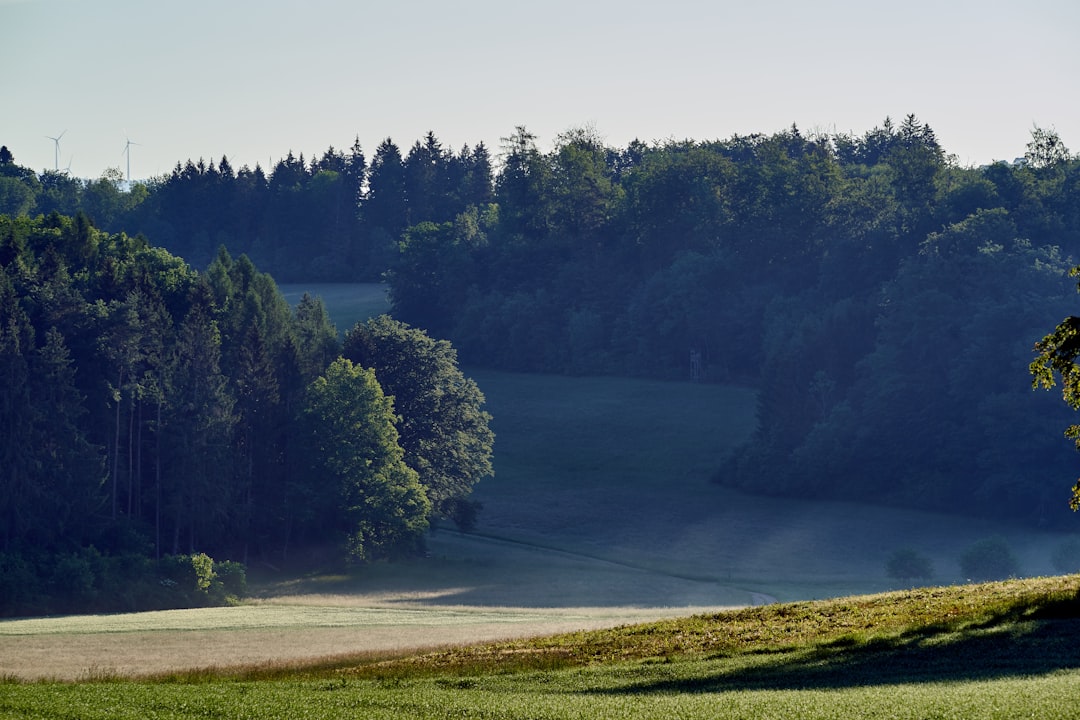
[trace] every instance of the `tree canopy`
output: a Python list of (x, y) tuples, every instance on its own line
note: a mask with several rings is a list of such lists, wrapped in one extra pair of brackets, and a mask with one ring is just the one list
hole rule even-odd
[[(1080, 263), (1080, 163), (1054, 131), (1035, 127), (1023, 160), (962, 168), (926, 122), (910, 114), (858, 134), (806, 132), (798, 128), (712, 140), (669, 140), (610, 147), (593, 128), (570, 129), (546, 148), (526, 127), (513, 128), (493, 156), (482, 144), (452, 152), (432, 132), (408, 146), (386, 138), (368, 159), (358, 145), (309, 159), (290, 155), (270, 169), (232, 168), (228, 161), (180, 163), (170, 175), (126, 191), (109, 176), (90, 183), (2, 164), (0, 174), (12, 182), (0, 202), (25, 214), (82, 211), (108, 233), (142, 233), (214, 278), (215, 251), (222, 244), (280, 279), (387, 280), (396, 321), (452, 344), (462, 364), (532, 372), (633, 375), (684, 381), (745, 383), (759, 389), (759, 424), (750, 442), (716, 472), (716, 481), (752, 491), (863, 500), (996, 516), (1037, 524), (1059, 522), (1055, 489), (1043, 479), (1066, 472), (1071, 459), (1051, 439), (1068, 410), (1019, 386), (1035, 340), (1070, 310), (1069, 268)], [(132, 319), (107, 325), (116, 338), (107, 382), (137, 397), (154, 353), (127, 339)], [(244, 333), (267, 349), (244, 356), (223, 346), (220, 365), (226, 376), (245, 363), (251, 375), (279, 351), (269, 327)], [(249, 382), (230, 408), (231, 416), (254, 419), (276, 390)], [(317, 360), (299, 353), (295, 362), (309, 379), (321, 373), (336, 351), (323, 350)], [(113, 441), (107, 465), (123, 504), (125, 464)], [(402, 420), (399, 430), (407, 464), (426, 476)], [(215, 316), (226, 347), (247, 324)], [(187, 311), (186, 288), (161, 300), (175, 318)], [(426, 487), (437, 513), (448, 512), (431, 479)], [(113, 293), (101, 313), (118, 312), (126, 296)], [(330, 339), (314, 314), (308, 337)], [(294, 408), (284, 383), (277, 402)], [(252, 462), (276, 455), (259, 446)]]
[(419, 479), (436, 511), (468, 528), (477, 509), (468, 499), (474, 485), (493, 472), (491, 460), (494, 436), (489, 427), (491, 416), (482, 409), (485, 398), (476, 384), (458, 369), (456, 353), (448, 341), (431, 339), (426, 333), (384, 315), (356, 325), (345, 336), (343, 355), (362, 366), (372, 368), (384, 391), (391, 395), (401, 416), (398, 426), (406, 463), (419, 474)]
[(326, 507), (316, 514), (326, 530), (343, 538), (350, 559), (368, 560), (420, 547), (422, 534), (426, 530), (430, 504), (414, 470), (405, 464), (394, 423), (395, 417), (392, 399), (384, 395), (373, 371), (355, 365), (347, 358), (338, 358), (310, 386), (304, 416), (305, 447), (312, 472), (307, 485), (310, 501), (316, 508)]
[[(1054, 330), (1035, 344), (1036, 357), (1029, 366), (1033, 377), (1032, 386), (1036, 389), (1049, 389), (1055, 386), (1055, 378), (1060, 379), (1062, 399), (1074, 411), (1080, 409), (1080, 338), (1080, 318), (1071, 314), (1060, 322)], [(1066, 429), (1065, 436), (1073, 440), (1080, 451), (1080, 424), (1073, 423)], [(1080, 479), (1073, 486), (1070, 507), (1075, 511), (1080, 509)], [(1072, 277), (1080, 276), (1080, 265), (1069, 271)]]
[[(73, 218), (53, 213), (35, 218), (0, 216), (0, 462), (0, 568), (24, 568), (26, 587), (52, 588), (52, 558), (69, 558), (93, 577), (95, 558), (211, 554), (221, 559), (280, 561), (301, 551), (362, 561), (419, 551), (432, 506), (415, 470), (407, 465), (396, 427), (422, 427), (428, 420), (411, 416), (434, 408), (417, 401), (397, 414), (374, 373), (340, 357), (340, 340), (320, 300), (307, 296), (290, 308), (273, 279), (244, 255), (234, 259), (223, 247), (203, 273), (141, 237), (98, 230), (83, 213)], [(386, 348), (394, 357), (366, 356), (371, 365), (386, 367), (415, 362), (411, 378), (417, 387), (446, 389), (449, 404), (442, 405), (440, 419), (462, 447), (491, 447), (480, 393), (455, 371), (453, 350), (413, 333), (409, 348)], [(479, 475), (454, 487), (455, 498), (463, 499)], [(45, 602), (27, 590), (17, 603)], [(431, 354), (420, 360), (401, 355), (416, 350)], [(0, 595), (0, 612), (9, 610), (8, 599)], [(423, 464), (429, 479), (442, 475)]]

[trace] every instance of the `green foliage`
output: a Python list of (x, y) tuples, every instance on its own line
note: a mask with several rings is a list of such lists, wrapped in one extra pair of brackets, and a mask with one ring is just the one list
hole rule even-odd
[[(1080, 364), (1077, 360), (1080, 355), (1080, 318), (1070, 315), (1060, 322), (1054, 330), (1035, 344), (1036, 357), (1028, 367), (1033, 379), (1031, 387), (1049, 389), (1055, 386), (1055, 376), (1061, 381), (1062, 399), (1074, 411), (1080, 408)], [(1073, 440), (1077, 449), (1080, 450), (1080, 424), (1073, 424), (1066, 429), (1065, 436)], [(1070, 507), (1075, 511), (1080, 509), (1080, 479), (1073, 486)], [(1071, 269), (1070, 277), (1080, 276), (1080, 265)]]
[(310, 479), (306, 491), (310, 501), (324, 506), (312, 521), (342, 546), (352, 561), (364, 561), (413, 552), (419, 548), (431, 506), (415, 472), (405, 464), (395, 427), (392, 399), (384, 395), (373, 371), (339, 357), (308, 389), (304, 411), (304, 441), (309, 453)]
[(162, 585), (191, 603), (198, 605), (205, 604), (209, 599), (209, 590), (215, 578), (213, 559), (203, 553), (191, 555), (165, 556), (160, 562), (161, 581)]
[(215, 561), (203, 552), (199, 554), (167, 556), (158, 561), (158, 583), (161, 588), (159, 602), (165, 607), (187, 607), (232, 604), (247, 595), (246, 567), (242, 564), (232, 561)]
[(905, 582), (916, 580), (923, 581), (931, 579), (934, 574), (932, 562), (925, 556), (912, 548), (902, 548), (892, 552), (886, 562), (886, 573), (889, 577)]
[(1056, 131), (1043, 128), (1036, 125), (1031, 132), (1031, 139), (1026, 147), (1025, 158), (1032, 167), (1039, 169), (1051, 167), (1070, 160), (1071, 154)]
[(139, 718), (152, 711), (162, 718), (217, 717), (409, 717), (604, 718), (639, 717), (736, 718), (741, 717), (870, 718), (1070, 716), (1076, 688), (1077, 579), (1050, 578), (1029, 581), (931, 589), (752, 608), (710, 615), (501, 643), (444, 649), (415, 656), (322, 659), (301, 668), (272, 664), (257, 667), (191, 670), (143, 680), (93, 675), (77, 683), (5, 682), (0, 706), (12, 716), (61, 715), (76, 707), (87, 716)]
[(475, 382), (465, 376), (458, 367), (456, 351), (446, 340), (434, 340), (422, 331), (383, 315), (353, 327), (346, 336), (343, 351), (345, 356), (359, 365), (372, 368), (381, 387), (393, 398), (398, 417), (396, 424), (405, 462), (416, 472), (434, 511), (468, 524), (475, 521), (475, 506), (469, 504), (467, 498), (476, 483), (493, 472), (491, 461), (494, 437), (489, 425), (492, 416), (483, 410), (484, 397)]
[(13, 552), (0, 552), (0, 577), (4, 577), (4, 582), (0, 584), (0, 613), (5, 614), (30, 613), (40, 610), (45, 593), (42, 584), (42, 575), (38, 572), (28, 554)]
[(208, 556), (204, 553), (201, 553), (190, 556), (190, 562), (194, 575), (196, 592), (207, 593), (211, 584), (215, 578), (213, 559)]
[[(871, 298), (824, 299), (829, 291), (823, 288), (786, 301), (775, 299), (766, 318), (759, 429), (752, 444), (740, 452), (720, 477), (723, 482), (776, 492), (854, 498), (941, 510), (955, 510), (1038, 523), (1067, 521), (1052, 488), (1033, 479), (1066, 471), (1069, 458), (1053, 445), (1052, 430), (1063, 414), (1043, 399), (1034, 411), (1030, 392), (1016, 382), (1016, 372), (1026, 364), (1032, 330), (1051, 308), (1067, 308), (1065, 265), (1054, 250), (1035, 248), (1023, 241), (1000, 242), (1012, 229), (1006, 217), (982, 212), (937, 234)], [(945, 252), (946, 236), (954, 238), (953, 250)]]
[[(483, 145), (449, 152), (431, 132), (410, 147), (386, 138), (368, 163), (359, 145), (310, 158), (290, 154), (271, 168), (233, 168), (228, 160), (179, 163), (170, 175), (126, 190), (115, 173), (87, 182), (3, 164), (0, 176), (18, 186), (20, 217), (2, 225), (0, 253), (40, 347), (54, 325), (74, 358), (93, 471), (104, 461), (108, 514), (156, 517), (153, 535), (166, 550), (288, 553), (304, 514), (289, 427), (303, 391), (335, 355), (324, 314), (310, 302), (288, 322), (259, 267), (284, 280), (374, 280), (386, 270), (396, 318), (454, 344), (466, 365), (581, 375), (607, 374), (744, 383), (761, 389), (761, 430), (718, 478), (739, 487), (1012, 516), (1029, 523), (1065, 523), (1052, 488), (1035, 479), (1069, 472), (1067, 452), (1051, 440), (1061, 414), (1015, 385), (1016, 364), (1027, 364), (1033, 332), (1067, 311), (1061, 276), (1080, 243), (1080, 163), (1052, 131), (1033, 131), (1029, 163), (958, 167), (927, 124), (910, 115), (855, 136), (785, 131), (706, 141), (681, 140), (608, 147), (594, 129), (578, 127), (558, 136), (548, 152), (524, 126), (505, 137), (498, 173)], [(151, 467), (160, 455), (183, 460), (185, 443), (209, 443), (210, 434), (173, 433), (201, 415), (178, 412), (171, 347), (192, 306), (195, 272), (149, 247), (137, 231), (202, 269), (214, 292), (212, 312), (196, 318), (217, 324), (225, 392), (201, 408), (219, 410), (228, 461), (197, 472), (181, 462), (162, 463), (162, 507), (151, 501)], [(42, 489), (20, 474), (18, 495)], [(67, 401), (61, 418), (80, 416), (77, 402)], [(217, 258), (221, 245), (249, 262)], [(82, 362), (90, 346), (101, 341), (94, 363)], [(29, 438), (40, 427), (12, 427)], [(8, 513), (10, 527), (32, 527)], [(65, 221), (53, 211), (83, 214)]]
[(214, 561), (213, 566), (213, 580), (209, 587), (209, 593), (211, 600), (214, 604), (224, 604), (233, 603), (247, 596), (248, 590), (246, 568), (242, 563), (231, 561)]
[(1019, 574), (1019, 563), (1012, 550), (1004, 539), (999, 537), (992, 537), (976, 542), (965, 550), (960, 559), (960, 566), (965, 577), (978, 581), (1001, 579), (1015, 576)]
[[(381, 477), (367, 492), (327, 496), (317, 491), (325, 469), (304, 461), (305, 432), (299, 420), (308, 387), (338, 355), (338, 336), (320, 300), (304, 297), (293, 312), (272, 279), (244, 255), (234, 260), (223, 247), (204, 275), (141, 238), (99, 231), (85, 214), (69, 219), (55, 213), (43, 218), (0, 216), (0, 423), (5, 442), (0, 448), (0, 552), (10, 553), (12, 577), (26, 576), (25, 591), (14, 589), (0, 600), (0, 612), (25, 612), (35, 604), (70, 609), (107, 609), (169, 605), (161, 585), (144, 582), (148, 572), (123, 558), (170, 555), (195, 558), (196, 589), (183, 582), (185, 602), (221, 602), (243, 590), (240, 581), (228, 588), (214, 579), (209, 553), (228, 558), (286, 556), (294, 547), (322, 542), (344, 513), (365, 517), (361, 557), (377, 557), (418, 545), (429, 507), (415, 476), (401, 460), (390, 401), (381, 397), (357, 421), (376, 423), (370, 434), (373, 469), (334, 467), (338, 475)], [(122, 588), (113, 571), (125, 567), (133, 573), (129, 591)]]
[(105, 554), (92, 546), (64, 552), (48, 553), (38, 550), (0, 553), (0, 569), (5, 579), (4, 590), (0, 595), (0, 616), (58, 613), (129, 612), (226, 604), (246, 596), (246, 567), (240, 563), (226, 561), (217, 563), (205, 554), (166, 556), (157, 562), (137, 553)]

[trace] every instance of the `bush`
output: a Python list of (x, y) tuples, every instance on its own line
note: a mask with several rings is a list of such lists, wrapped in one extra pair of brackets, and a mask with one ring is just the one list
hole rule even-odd
[(168, 598), (159, 583), (156, 563), (146, 556), (136, 553), (125, 553), (120, 555), (107, 555), (102, 557), (102, 562), (97, 579), (98, 593), (97, 610), (104, 612), (134, 612), (168, 607)]
[(214, 560), (204, 553), (200, 553), (190, 556), (190, 562), (194, 572), (196, 591), (200, 593), (207, 594), (215, 578), (214, 565)]
[(886, 572), (889, 577), (904, 582), (915, 580), (929, 580), (933, 575), (933, 569), (932, 562), (926, 557), (911, 548), (903, 548), (893, 552), (886, 562)]
[(7, 616), (12, 615), (40, 613), (45, 597), (41, 579), (31, 558), (17, 552), (0, 552), (0, 586), (0, 614)]
[(1053, 552), (1051, 559), (1054, 569), (1061, 574), (1067, 574), (1080, 573), (1080, 540), (1069, 540), (1058, 546)]
[(475, 528), (478, 516), (483, 507), (482, 503), (459, 497), (455, 497), (447, 500), (444, 505), (446, 514), (455, 524), (460, 532), (469, 532)]
[(227, 562), (216, 563), (206, 554), (168, 556), (157, 561), (138, 553), (108, 554), (90, 546), (52, 553), (34, 549), (0, 553), (0, 616), (41, 615), (56, 613), (127, 612), (234, 603), (246, 594), (246, 569), (241, 563)]
[(224, 605), (235, 601), (246, 594), (246, 570), (243, 564), (229, 561), (216, 562), (204, 553), (191, 555), (165, 556), (159, 564), (161, 578), (160, 583), (173, 598), (168, 602), (169, 607), (186, 606)]
[(1019, 572), (1019, 564), (1014, 554), (1004, 539), (999, 537), (993, 537), (976, 542), (963, 553), (960, 564), (965, 577), (971, 580), (980, 581), (998, 580), (1016, 576)]
[(77, 552), (61, 554), (55, 557), (52, 563), (48, 586), (55, 603), (63, 610), (76, 611), (82, 608), (92, 608), (97, 595), (95, 585), (99, 582), (98, 572), (101, 566), (101, 555), (92, 547)]
[(246, 568), (242, 563), (230, 561), (214, 562), (214, 570), (215, 578), (211, 584), (209, 594), (214, 604), (230, 604), (245, 596), (247, 591), (246, 578)]
[(160, 584), (174, 596), (180, 605), (209, 605), (209, 590), (214, 578), (212, 559), (204, 553), (193, 555), (184, 555), (166, 556), (158, 563), (161, 576)]

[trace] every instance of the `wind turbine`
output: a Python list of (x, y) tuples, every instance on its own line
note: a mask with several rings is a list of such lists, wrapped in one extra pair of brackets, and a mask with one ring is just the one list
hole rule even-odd
[(130, 147), (133, 145), (140, 145), (140, 144), (132, 141), (125, 135), (126, 142), (122, 154), (126, 155), (127, 163), (127, 182), (130, 187)]
[(45, 136), (46, 138), (54, 141), (54, 146), (55, 150), (54, 155), (54, 170), (58, 171), (60, 139), (66, 134), (66, 129), (56, 137)]

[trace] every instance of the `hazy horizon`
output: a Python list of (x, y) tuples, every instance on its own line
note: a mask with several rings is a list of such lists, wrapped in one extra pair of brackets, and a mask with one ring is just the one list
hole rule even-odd
[[(965, 166), (1021, 157), (1034, 125), (1056, 129), (1069, 147), (1080, 149), (1080, 99), (1068, 91), (1080, 59), (1072, 34), (1080, 19), (1080, 6), (1060, 0), (1040, 0), (1010, 7), (916, 1), (901, 8), (832, 0), (811, 4), (788, 0), (704, 6), (682, 0), (664, 4), (553, 1), (538, 9), (477, 0), (452, 5), (419, 0), (375, 7), (325, 0), (295, 6), (281, 1), (219, 4), (198, 0), (179, 6), (123, 0), (0, 0), (0, 22), (9, 32), (0, 52), (0, 90), (8, 108), (0, 136), (20, 164), (38, 171), (60, 167), (79, 177), (96, 178), (109, 167), (127, 171), (126, 141), (130, 140), (133, 179), (168, 174), (179, 161), (228, 157), (233, 166), (271, 165), (291, 151), (311, 158), (331, 147), (348, 148), (356, 138), (369, 158), (380, 141), (390, 136), (405, 150), (430, 130), (451, 150), (483, 142), (497, 154), (500, 139), (524, 124), (546, 150), (564, 130), (589, 124), (614, 147), (634, 140), (721, 139), (737, 134), (774, 133), (796, 124), (804, 131), (865, 133), (889, 116), (898, 122), (910, 112), (935, 130), (943, 147)], [(59, 159), (52, 139), (61, 135)]]

